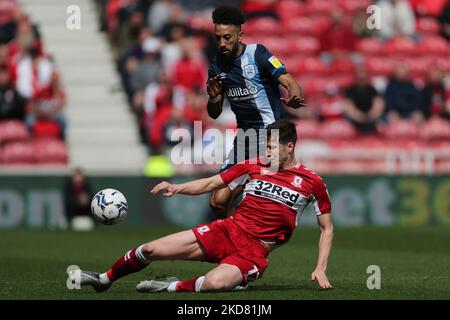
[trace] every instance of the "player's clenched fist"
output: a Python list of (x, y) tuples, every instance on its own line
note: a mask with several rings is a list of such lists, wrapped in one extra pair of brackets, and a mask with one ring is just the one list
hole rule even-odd
[(167, 191), (162, 195), (166, 197), (170, 197), (177, 192), (174, 184), (171, 184), (165, 181), (163, 181), (154, 187), (151, 191), (152, 194), (156, 195), (159, 191), (163, 190)]
[(332, 286), (329, 281), (325, 273), (326, 272), (315, 270), (311, 275), (311, 280), (313, 281), (317, 281), (319, 285), (322, 289), (328, 289), (332, 288)]
[(222, 93), (223, 87), (222, 81), (220, 80), (220, 76), (216, 76), (214, 77), (209, 79), (209, 80), (207, 83), (207, 90), (208, 94), (211, 98), (215, 98), (216, 97), (220, 94)]

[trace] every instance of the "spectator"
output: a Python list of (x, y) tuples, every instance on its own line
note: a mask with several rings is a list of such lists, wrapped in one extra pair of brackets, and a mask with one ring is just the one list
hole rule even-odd
[(351, 24), (346, 20), (342, 11), (338, 9), (331, 12), (331, 22), (329, 26), (323, 30), (320, 37), (321, 51), (333, 53), (339, 53), (353, 51), (355, 44), (355, 36), (353, 32)]
[(130, 105), (132, 104), (133, 92), (130, 80), (130, 74), (127, 68), (127, 64), (129, 60), (136, 64), (144, 58), (143, 44), (146, 40), (151, 38), (153, 35), (151, 29), (145, 27), (140, 30), (137, 42), (132, 46), (123, 51), (122, 55), (119, 58), (117, 64), (117, 69), (120, 75), (123, 87), (128, 98)]
[(14, 17), (14, 13), (17, 9), (15, 1), (2, 0), (4, 1), (0, 1), (0, 43), (9, 43), (15, 36), (17, 26)]
[(118, 49), (119, 55), (124, 50), (134, 45), (139, 39), (140, 32), (143, 27), (145, 27), (144, 16), (142, 12), (136, 10), (131, 13), (128, 19), (128, 21), (121, 26), (119, 41), (118, 45)]
[(169, 18), (158, 31), (154, 31), (157, 35), (163, 38), (167, 41), (169, 41), (172, 33), (173, 28), (184, 28), (184, 34), (190, 34), (190, 30), (186, 23), (186, 19), (185, 14), (182, 9), (180, 5), (176, 4), (171, 4), (169, 8), (170, 9)]
[(144, 124), (146, 128), (150, 144), (154, 149), (156, 153), (160, 153), (164, 141), (163, 128), (170, 119), (172, 117), (173, 109), (182, 109), (186, 103), (185, 92), (182, 88), (173, 86), (165, 71), (162, 70), (158, 75), (157, 81), (150, 84), (145, 91), (143, 104), (144, 110)]
[(276, 7), (278, 0), (244, 0), (241, 4), (241, 8), (247, 17), (248, 21), (256, 18), (263, 17), (267, 17), (279, 20), (277, 13)]
[(93, 225), (90, 210), (90, 205), (93, 194), (92, 193), (90, 184), (85, 175), (81, 169), (77, 168), (72, 175), (66, 182), (64, 190), (64, 194), (67, 220), (68, 219), (72, 226), (76, 226), (78, 223), (74, 223), (77, 218), (81, 217), (91, 219), (91, 225)]
[(34, 43), (26, 52), (26, 53), (19, 61), (16, 67), (15, 74), (16, 72), (16, 87), (19, 93), (28, 99), (30, 98), (40, 90), (44, 88), (50, 84), (54, 70), (55, 69), (53, 63), (46, 57), (41, 54), (37, 43)]
[(361, 8), (356, 11), (352, 20), (352, 24), (353, 34), (359, 37), (370, 37), (374, 35), (375, 34), (375, 30), (367, 28), (367, 24), (368, 14), (367, 14), (365, 9)]
[(404, 36), (413, 37), (415, 34), (415, 28), (416, 24), (414, 12), (410, 4), (405, 0), (384, 0), (378, 4), (380, 8), (382, 23), (379, 32), (380, 37), (384, 40), (387, 40), (393, 37)]
[(339, 87), (335, 83), (331, 83), (326, 86), (325, 91), (325, 95), (318, 99), (319, 116), (320, 120), (325, 121), (334, 120), (343, 118), (344, 114), (344, 99), (340, 93)]
[(447, 3), (443, 8), (442, 12), (439, 18), (441, 25), (441, 35), (448, 41), (450, 41), (450, 1), (447, 1)]
[[(54, 71), (51, 81), (49, 85), (36, 92), (30, 100), (30, 110), (26, 118), (27, 125), (34, 131), (38, 130), (38, 127), (43, 128), (44, 126), (57, 133), (47, 133), (50, 135), (55, 135), (59, 133), (60, 137), (64, 140), (65, 126), (65, 118), (63, 112), (66, 102), (66, 96), (61, 84), (58, 73)], [(55, 123), (57, 124), (57, 128), (55, 129)]]
[(152, 38), (146, 39), (142, 45), (142, 49), (144, 53), (144, 59), (140, 62), (136, 61), (132, 59), (128, 61), (127, 66), (130, 73), (130, 81), (132, 92), (134, 93), (145, 90), (145, 89), (150, 83), (154, 82), (158, 74), (161, 70), (160, 53), (161, 45), (160, 41), (156, 38)]
[(358, 68), (356, 72), (355, 81), (353, 85), (346, 90), (346, 102), (344, 105), (344, 111), (346, 116), (360, 131), (368, 133), (375, 133), (377, 121), (382, 117), (384, 110), (384, 101), (378, 94), (374, 87), (369, 82), (367, 71), (363, 68)]
[(26, 101), (17, 91), (12, 84), (9, 73), (7, 65), (1, 65), (0, 68), (0, 120), (15, 119), (24, 120), (25, 116), (25, 107)]
[(161, 0), (157, 1), (154, 1), (153, 5), (149, 9), (147, 16), (148, 20), (147, 24), (149, 25), (151, 29), (158, 33), (162, 28), (169, 20), (170, 14), (170, 8), (173, 3), (173, 0)]
[(446, 102), (446, 93), (444, 83), (445, 72), (437, 66), (434, 66), (429, 72), (428, 77), (428, 81), (422, 91), (423, 108), (426, 118), (434, 117), (436, 116), (445, 118), (450, 120), (450, 101)]
[(416, 87), (410, 79), (408, 68), (404, 65), (396, 65), (394, 76), (389, 81), (385, 93), (385, 98), (387, 117), (389, 122), (394, 121), (400, 118), (411, 118), (414, 122), (419, 123), (423, 121), (422, 104), (420, 91)]
[(164, 67), (167, 71), (171, 72), (173, 66), (182, 56), (181, 42), (186, 36), (186, 32), (184, 26), (180, 25), (175, 25), (171, 28), (169, 37), (163, 47), (161, 52), (162, 56), (162, 63)]
[(191, 90), (195, 88), (201, 88), (205, 87), (206, 80), (206, 76), (205, 71), (207, 69), (201, 56), (200, 50), (196, 47), (196, 43), (191, 39), (187, 39), (182, 42), (182, 56), (180, 60), (175, 63), (173, 70), (173, 81), (175, 85), (179, 85), (187, 89)]

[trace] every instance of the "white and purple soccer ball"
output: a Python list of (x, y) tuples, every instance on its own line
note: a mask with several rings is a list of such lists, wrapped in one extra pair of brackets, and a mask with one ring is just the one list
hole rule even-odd
[(105, 225), (113, 225), (123, 221), (127, 214), (128, 208), (127, 200), (122, 193), (117, 190), (108, 188), (100, 191), (94, 196), (91, 202), (91, 211), (95, 219), (101, 223)]

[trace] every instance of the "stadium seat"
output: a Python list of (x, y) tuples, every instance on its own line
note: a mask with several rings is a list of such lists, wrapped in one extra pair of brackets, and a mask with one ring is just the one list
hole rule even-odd
[(448, 59), (448, 58), (450, 54), (450, 47), (446, 41), (442, 38), (438, 36), (429, 36), (431, 37), (427, 37), (420, 42), (419, 47), (419, 51), (422, 55), (426, 56), (427, 55), (441, 56)]
[(376, 38), (364, 38), (359, 40), (356, 44), (356, 50), (360, 52), (365, 56), (378, 56), (382, 54), (383, 52), (383, 45), (381, 41)]
[(428, 57), (405, 57), (402, 61), (408, 68), (410, 71), (411, 77), (416, 78), (418, 77), (423, 79), (426, 78), (428, 70), (435, 60)]
[(440, 28), (440, 26), (437, 20), (437, 19), (430, 17), (422, 17), (424, 18), (419, 18), (416, 23), (416, 31), (424, 35), (438, 35)]
[(334, 120), (332, 121), (326, 122), (321, 125), (321, 129), (320, 134), (321, 138), (325, 140), (348, 140), (356, 138), (356, 131), (352, 124), (345, 120)]
[(315, 139), (319, 137), (320, 130), (320, 125), (317, 121), (305, 119), (306, 120), (299, 120), (295, 122), (297, 129), (298, 138), (301, 140), (308, 139)]
[(319, 51), (320, 47), (320, 43), (316, 38), (307, 36), (301, 37), (291, 37), (287, 39), (287, 43), (285, 47), (288, 49), (287, 53), (292, 55), (311, 56), (315, 55)]
[(15, 120), (8, 120), (6, 121), (0, 122), (0, 144), (9, 142), (24, 141), (29, 139), (29, 134), (28, 130), (26, 126), (23, 122)]
[(353, 13), (357, 10), (360, 9), (364, 9), (366, 12), (366, 8), (370, 5), (371, 5), (373, 1), (369, 0), (341, 0), (340, 3), (340, 8), (344, 10), (345, 12), (349, 13)]
[(365, 59), (365, 66), (368, 72), (371, 76), (387, 76), (391, 75), (394, 69), (394, 67), (395, 63), (393, 59), (382, 58), (378, 57), (369, 57)]
[(38, 138), (40, 137), (44, 137), (59, 138), (61, 135), (61, 130), (60, 126), (56, 122), (49, 120), (38, 120), (34, 125), (32, 129), (33, 131), (33, 135)]
[(333, 75), (346, 74), (352, 74), (355, 72), (356, 68), (355, 64), (350, 60), (346, 59), (339, 59), (337, 60), (333, 60), (333, 61), (330, 66), (330, 71)]
[(214, 26), (211, 22), (211, 20), (209, 16), (208, 17), (203, 15), (193, 15), (188, 19), (187, 23), (189, 27), (195, 30), (198, 30), (212, 32), (214, 31)]
[(66, 147), (62, 141), (55, 139), (46, 139), (42, 138), (40, 139), (36, 139), (33, 143), (33, 149), (35, 157), (36, 162), (40, 164), (67, 164), (68, 158), (68, 153)]
[(293, 34), (297, 35), (301, 37), (306, 36), (313, 36), (317, 39), (328, 25), (329, 23), (329, 17), (318, 16), (314, 17), (304, 16), (306, 17), (294, 18), (289, 20), (283, 21), (281, 26), (283, 34)]
[(283, 21), (291, 20), (304, 15), (305, 11), (305, 6), (302, 2), (294, 0), (285, 0), (283, 1), (278, 1), (277, 6), (277, 11), (278, 15), (281, 19)]
[(274, 35), (272, 36), (278, 35), (281, 31), (280, 27), (278, 23), (275, 19), (262, 17), (263, 18), (258, 18), (250, 21), (243, 25), (243, 29), (244, 33), (251, 35), (263, 34), (268, 35)]
[(412, 121), (404, 119), (400, 119), (402, 120), (395, 121), (388, 124), (386, 128), (381, 132), (385, 137), (391, 141), (406, 140), (416, 139), (419, 133), (419, 129), (417, 125)]
[(312, 1), (307, 1), (305, 7), (305, 13), (309, 15), (310, 16), (318, 15), (329, 16), (331, 12), (337, 9), (338, 9), (339, 5), (337, 1), (321, 0), (310, 0)]
[(426, 141), (433, 140), (437, 140), (450, 141), (450, 123), (446, 120), (438, 118), (434, 118), (427, 121), (421, 128), (420, 133), (420, 137)]
[(297, 71), (302, 75), (306, 74), (315, 75), (324, 75), (328, 72), (328, 68), (327, 65), (318, 58), (311, 57), (307, 57), (307, 58), (299, 60), (297, 66)]
[(274, 37), (273, 36), (269, 37), (261, 38), (257, 43), (263, 44), (265, 46), (274, 54), (279, 58), (283, 56), (291, 54), (291, 51), (288, 45), (279, 45), (283, 42), (282, 41), (279, 37)]
[(7, 165), (31, 165), (34, 161), (33, 152), (33, 148), (29, 142), (10, 142), (12, 143), (5, 144), (2, 149), (2, 164)]
[(392, 56), (397, 56), (395, 57), (402, 56), (400, 57), (409, 56), (413, 56), (417, 54), (417, 45), (410, 38), (406, 37), (396, 37), (398, 38), (393, 38), (386, 43), (384, 47), (384, 50), (387, 55)]

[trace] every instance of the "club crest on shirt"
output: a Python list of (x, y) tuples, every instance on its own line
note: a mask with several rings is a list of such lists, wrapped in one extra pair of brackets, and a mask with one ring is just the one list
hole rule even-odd
[(255, 75), (256, 74), (255, 65), (251, 64), (244, 66), (244, 73), (245, 77), (249, 78), (253, 78)]
[(293, 181), (294, 182), (290, 183), (296, 187), (300, 187), (303, 179), (301, 177), (297, 176), (295, 176)]

